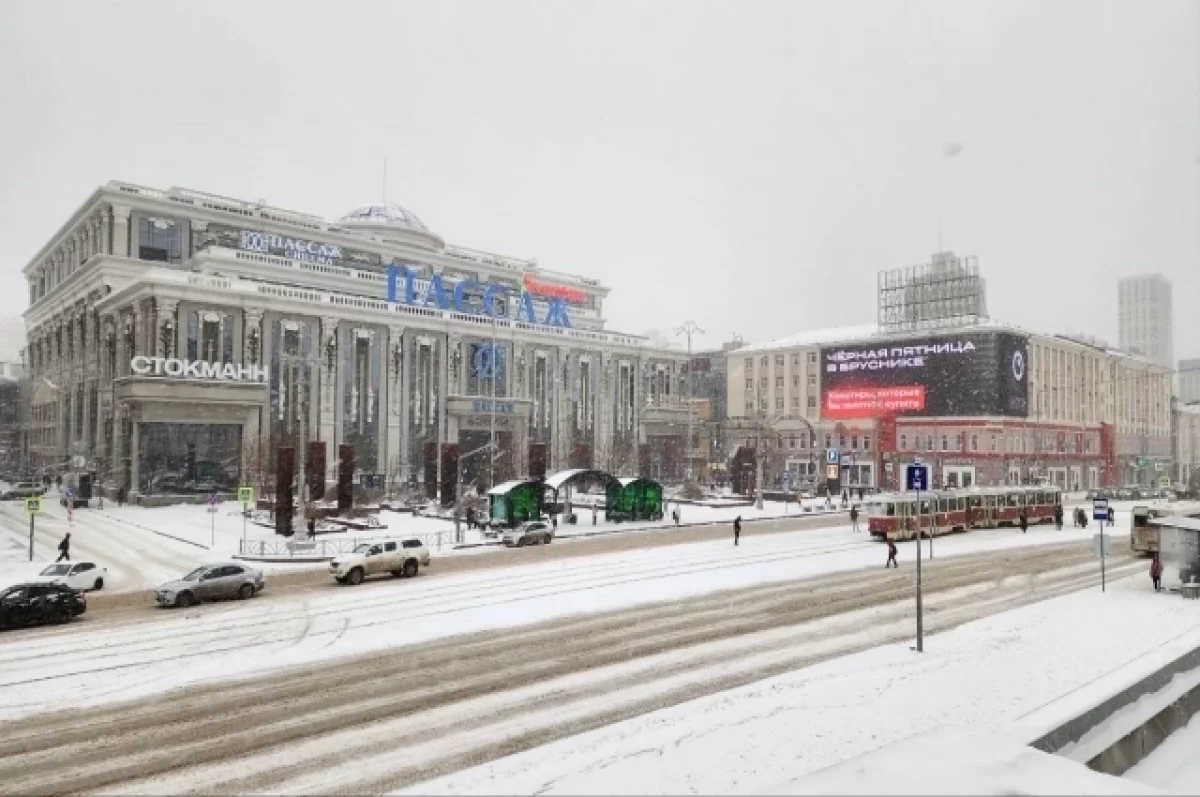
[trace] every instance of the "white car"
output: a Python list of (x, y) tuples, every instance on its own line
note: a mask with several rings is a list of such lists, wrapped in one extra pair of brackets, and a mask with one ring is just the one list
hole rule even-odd
[(506, 531), (503, 536), (503, 541), (506, 546), (522, 547), (535, 544), (548, 544), (553, 540), (554, 532), (550, 524), (542, 521), (531, 521), (522, 524), (516, 528)]
[(50, 564), (33, 580), (46, 583), (59, 583), (80, 591), (97, 590), (103, 589), (107, 575), (107, 568), (101, 567), (92, 562), (82, 561), (80, 562), (65, 562)]
[(330, 562), (329, 572), (339, 583), (355, 585), (360, 584), (365, 577), (387, 572), (397, 577), (415, 577), (421, 566), (430, 566), (430, 553), (420, 539), (414, 539), (388, 540), (372, 543), (364, 543), (356, 546), (351, 553), (339, 555)]

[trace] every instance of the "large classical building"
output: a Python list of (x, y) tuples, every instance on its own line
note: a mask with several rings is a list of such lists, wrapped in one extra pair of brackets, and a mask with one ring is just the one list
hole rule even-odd
[[(280, 450), (300, 445), (328, 480), (337, 474), (339, 446), (352, 446), (358, 471), (376, 483), (422, 485), (428, 494), (452, 491), (457, 479), (479, 485), (571, 467), (597, 467), (616, 473), (681, 478), (687, 410), (682, 396), (686, 353), (651, 346), (644, 337), (606, 331), (603, 308), (609, 290), (596, 280), (550, 271), (532, 262), (449, 245), (410, 212), (394, 204), (365, 205), (335, 220), (179, 188), (163, 190), (112, 182), (94, 191), (24, 268), (29, 287), (26, 360), (32, 379), (29, 438), (31, 464), (45, 469), (84, 465), (109, 489), (126, 486), (134, 498), (231, 489), (240, 483), (270, 485)], [(493, 434), (500, 453), (488, 456)]]
[(873, 326), (813, 331), (729, 352), (728, 371), (729, 443), (744, 490), (759, 451), (765, 460), (764, 482), (824, 482), (831, 466), (843, 487), (898, 488), (903, 467), (919, 458), (933, 467), (932, 477), (938, 485), (961, 486), (1049, 481), (1071, 489), (1157, 483), (1172, 470), (1171, 369), (1094, 342), (1040, 334), (986, 321), (958, 328), (887, 334)]

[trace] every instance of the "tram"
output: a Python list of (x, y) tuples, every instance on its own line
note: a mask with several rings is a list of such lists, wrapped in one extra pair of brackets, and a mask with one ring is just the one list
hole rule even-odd
[(1020, 513), (1024, 508), (1029, 525), (1054, 521), (1056, 510), (1062, 503), (1061, 489), (1054, 486), (1009, 486), (1003, 487), (935, 491), (921, 494), (919, 515), (916, 495), (912, 493), (888, 493), (874, 496), (866, 507), (868, 532), (874, 537), (895, 540), (915, 539), (919, 517), (922, 537), (943, 535), (975, 528), (993, 528), (1018, 525)]

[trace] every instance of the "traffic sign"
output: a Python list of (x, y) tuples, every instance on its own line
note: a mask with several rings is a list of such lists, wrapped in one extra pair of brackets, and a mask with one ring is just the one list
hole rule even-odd
[(244, 504), (254, 503), (254, 488), (247, 486), (240, 486), (238, 489), (238, 502)]
[(929, 470), (928, 466), (920, 464), (911, 464), (906, 467), (906, 489), (910, 491), (916, 491), (920, 492), (929, 490)]
[(1105, 534), (1095, 534), (1093, 537), (1093, 545), (1094, 551), (1098, 557), (1105, 558), (1109, 555), (1111, 548), (1111, 535)]
[(840, 459), (840, 453), (837, 449), (831, 448), (826, 450), (826, 464), (838, 464)]
[(828, 480), (837, 480), (839, 477), (839, 466), (836, 464), (828, 464), (826, 467), (826, 475)]
[(1098, 497), (1093, 499), (1093, 520), (1102, 521), (1107, 521), (1109, 518), (1109, 510), (1108, 499)]
[(75, 491), (73, 487), (69, 486), (64, 490), (64, 497), (69, 500), (75, 498)]
[(26, 497), (24, 504), (25, 513), (31, 515), (41, 514), (42, 510), (40, 497)]

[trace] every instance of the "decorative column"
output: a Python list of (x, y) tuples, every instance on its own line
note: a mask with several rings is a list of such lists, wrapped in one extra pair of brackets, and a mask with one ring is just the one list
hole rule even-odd
[(175, 356), (176, 325), (176, 313), (178, 305), (178, 300), (160, 298), (156, 300), (156, 318), (154, 348), (155, 356), (171, 358)]
[(130, 468), (129, 500), (134, 503), (140, 492), (140, 427), (138, 411), (127, 408), (126, 411), (130, 418), (130, 435), (129, 446)]
[(111, 232), (112, 212), (110, 206), (102, 206), (99, 212), (97, 220), (97, 224), (100, 236), (100, 254), (112, 254)]
[(242, 364), (259, 365), (263, 355), (262, 325), (263, 311), (256, 309), (245, 311), (243, 315), (243, 329)]
[(112, 412), (105, 395), (110, 395), (113, 376), (110, 356), (116, 345), (116, 329), (115, 318), (111, 315), (105, 315), (101, 320), (101, 328), (97, 347), (99, 360), (96, 396), (96, 409), (97, 427), (94, 431), (95, 437), (94, 452), (96, 456), (108, 456), (110, 441), (106, 440), (103, 433), (106, 417)]
[(137, 356), (142, 354), (143, 340), (143, 322), (144, 316), (141, 300), (136, 300), (132, 306), (132, 324), (131, 328), (132, 334), (129, 344), (127, 354), (127, 359)]
[(337, 445), (340, 420), (337, 411), (340, 396), (344, 388), (344, 371), (339, 364), (340, 356), (338, 336), (338, 319), (334, 317), (323, 317), (321, 321), (320, 336), (321, 343), (318, 354), (321, 363), (319, 381), (320, 390), (319, 407), (319, 439), (326, 443), (326, 479), (336, 482), (338, 475), (338, 449)]
[(112, 254), (121, 257), (131, 257), (130, 244), (130, 216), (131, 210), (130, 206), (113, 205), (112, 210)]
[(384, 425), (386, 429), (384, 468), (389, 487), (394, 487), (397, 479), (402, 484), (407, 482), (406, 432), (404, 420), (407, 416), (407, 369), (404, 363), (405, 348), (404, 343), (404, 326), (388, 326), (388, 333), (385, 356), (384, 403)]

